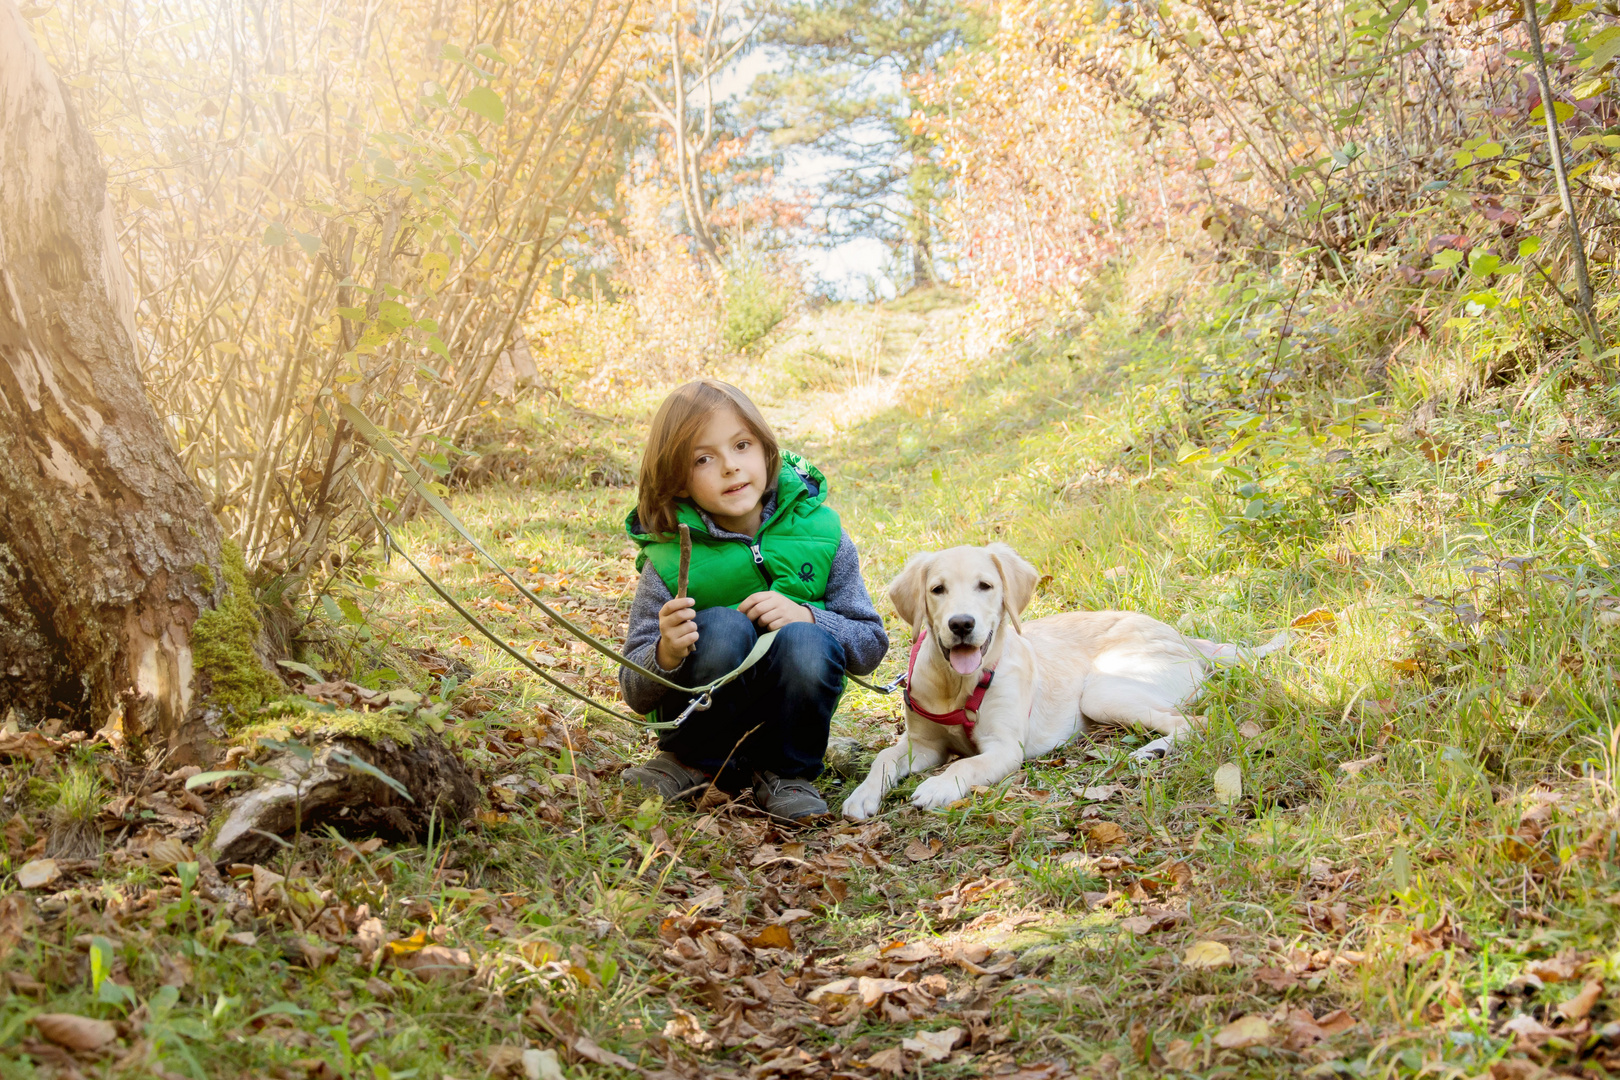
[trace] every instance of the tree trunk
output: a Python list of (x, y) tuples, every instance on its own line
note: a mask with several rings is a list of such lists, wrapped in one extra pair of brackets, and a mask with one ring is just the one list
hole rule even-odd
[(0, 719), (13, 709), (27, 722), (62, 716), (80, 727), (101, 727), (118, 711), (175, 745), (193, 695), (191, 625), (222, 591), (220, 530), (199, 489), (188, 479), (139, 382), (129, 284), (116, 244), (104, 170), (98, 152), (11, 0), (0, 0), (0, 539)]

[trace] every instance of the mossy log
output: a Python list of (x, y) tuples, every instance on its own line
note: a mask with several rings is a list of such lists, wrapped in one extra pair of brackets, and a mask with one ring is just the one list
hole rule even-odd
[[(217, 863), (257, 862), (281, 846), (275, 838), (292, 836), (296, 830), (321, 833), (329, 824), (345, 835), (378, 836), (417, 842), (425, 838), (431, 821), (435, 830), (455, 828), (474, 813), (480, 801), (480, 791), (473, 774), (449, 746), (433, 733), (422, 732), (412, 740), (384, 738), (373, 741), (340, 735), (321, 740), (308, 760), (286, 751), (254, 767), (266, 777), (227, 804), (206, 851)], [(409, 798), (385, 782), (345, 763), (345, 755), (352, 755), (400, 782)]]

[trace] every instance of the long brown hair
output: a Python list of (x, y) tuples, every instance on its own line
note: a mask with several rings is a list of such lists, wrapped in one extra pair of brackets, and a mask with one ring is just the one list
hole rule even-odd
[(700, 379), (680, 386), (666, 398), (653, 418), (639, 473), (638, 516), (642, 531), (660, 540), (674, 533), (676, 524), (676, 500), (689, 483), (694, 443), (704, 425), (715, 412), (732, 408), (759, 441), (765, 452), (768, 482), (773, 483), (782, 467), (778, 439), (755, 404), (739, 388), (715, 379)]

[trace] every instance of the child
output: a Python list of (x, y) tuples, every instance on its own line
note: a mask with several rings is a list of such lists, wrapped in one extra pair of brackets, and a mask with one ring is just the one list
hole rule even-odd
[[(640, 471), (638, 508), (627, 517), (626, 529), (639, 546), (640, 577), (625, 644), (625, 656), (687, 687), (701, 686), (739, 666), (764, 631), (780, 630), (771, 649), (753, 667), (714, 693), (710, 709), (693, 712), (680, 727), (660, 733), (660, 754), (623, 777), (674, 802), (699, 795), (711, 782), (733, 794), (751, 783), (759, 807), (777, 819), (798, 820), (828, 812), (812, 782), (819, 774), (845, 669), (864, 675), (877, 667), (889, 647), (886, 633), (863, 582), (856, 548), (825, 501), (828, 488), (822, 474), (792, 454), (784, 454), (758, 408), (736, 387), (705, 378), (681, 386), (662, 403), (653, 421)], [(672, 720), (691, 698), (621, 666), (623, 697), (633, 710)], [(677, 599), (680, 522), (689, 526), (692, 542), (688, 597)]]

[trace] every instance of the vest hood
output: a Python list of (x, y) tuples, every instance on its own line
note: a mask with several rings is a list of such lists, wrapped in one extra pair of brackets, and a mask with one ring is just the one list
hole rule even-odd
[[(826, 502), (828, 486), (823, 473), (798, 455), (784, 449), (781, 453), (782, 465), (775, 487), (776, 505), (771, 517), (761, 527), (762, 534), (776, 524), (787, 519), (792, 508), (799, 505), (803, 511), (813, 509)], [(626, 534), (644, 551), (637, 559), (638, 572), (645, 560), (644, 549), (650, 544), (670, 542), (674, 537), (656, 537), (646, 532), (639, 520), (639, 510), (633, 507), (625, 519)], [(677, 520), (687, 525), (693, 534), (713, 536), (703, 514), (691, 500), (676, 499)]]
[[(734, 607), (754, 592), (770, 589), (801, 603), (819, 605), (823, 599), (832, 562), (843, 535), (837, 514), (826, 503), (827, 487), (824, 476), (795, 455), (785, 453), (776, 486), (776, 506), (755, 537), (711, 529), (694, 503), (683, 498), (677, 502), (677, 520), (690, 528), (693, 540), (688, 589), (699, 610), (717, 606)], [(680, 554), (677, 536), (655, 537), (643, 531), (634, 511), (626, 519), (627, 532), (640, 548), (636, 565), (641, 573), (649, 559), (672, 595), (678, 588)]]

